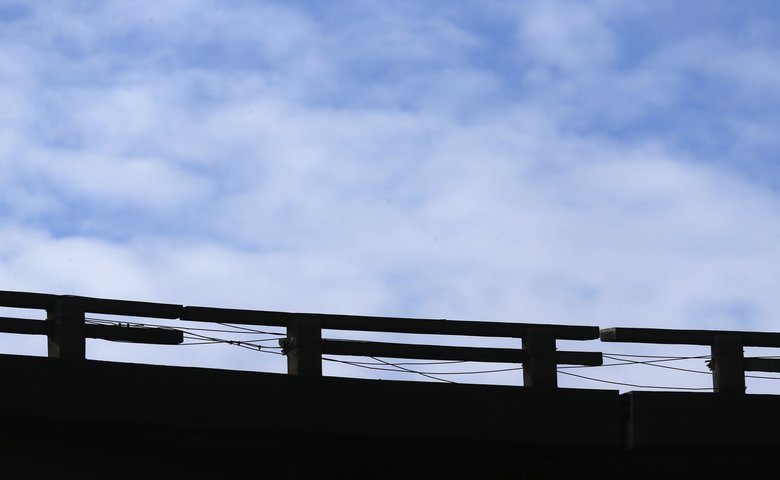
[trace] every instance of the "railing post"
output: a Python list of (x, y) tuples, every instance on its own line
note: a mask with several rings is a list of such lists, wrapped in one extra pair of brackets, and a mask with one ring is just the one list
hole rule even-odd
[(47, 320), (50, 324), (50, 330), (48, 336), (48, 357), (78, 360), (85, 360), (85, 314), (82, 308), (75, 302), (66, 298), (57, 299), (55, 304), (47, 310)]
[(556, 340), (552, 333), (530, 328), (522, 340), (523, 349), (527, 351), (528, 355), (528, 360), (523, 363), (523, 368), (524, 386), (538, 388), (546, 388), (553, 389), (557, 387)]
[(283, 348), (283, 352), (287, 357), (288, 374), (304, 376), (322, 376), (322, 345), (321, 324), (319, 320), (308, 318), (294, 318), (287, 328), (287, 337), (279, 342)]
[(746, 390), (745, 377), (745, 363), (743, 347), (743, 343), (740, 338), (731, 336), (716, 336), (711, 347), (711, 360), (709, 365), (712, 370), (714, 391), (720, 393), (737, 393), (744, 394)]

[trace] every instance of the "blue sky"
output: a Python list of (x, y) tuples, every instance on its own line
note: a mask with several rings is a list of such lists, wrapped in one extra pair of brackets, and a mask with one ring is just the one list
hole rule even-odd
[[(770, 1), (625, 2), (621, 1), (281, 2), (172, 1), (168, 2), (0, 2), (0, 289), (19, 290), (256, 309), (613, 326), (775, 330), (780, 313), (780, 220), (780, 135), (780, 6)], [(224, 355), (219, 365), (241, 366), (251, 361)]]

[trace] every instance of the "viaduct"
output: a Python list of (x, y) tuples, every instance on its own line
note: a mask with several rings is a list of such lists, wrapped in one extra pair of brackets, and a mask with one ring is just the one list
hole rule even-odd
[[(744, 357), (744, 347), (780, 347), (780, 333), (655, 329), (373, 317), (228, 309), (0, 290), (0, 308), (45, 311), (45, 319), (0, 317), (0, 333), (47, 336), (47, 357), (0, 354), (0, 470), (5, 478), (151, 479), (155, 478), (384, 479), (502, 479), (599, 477), (608, 479), (756, 475), (774, 471), (780, 450), (780, 396), (745, 392), (746, 371), (779, 372), (780, 359)], [(88, 322), (89, 314), (285, 328), (279, 345), (287, 358), (288, 374), (167, 366), (90, 360), (85, 357), (85, 338), (157, 344), (180, 344), (184, 337), (182, 329)], [(713, 392), (652, 392), (562, 388), (557, 385), (558, 365), (601, 365), (601, 352), (558, 350), (556, 340), (703, 345), (711, 348)], [(457, 384), (359, 379), (322, 376), (322, 355), (493, 362), (522, 365), (524, 386)], [(489, 348), (324, 339), (323, 330), (518, 338), (518, 348)]]

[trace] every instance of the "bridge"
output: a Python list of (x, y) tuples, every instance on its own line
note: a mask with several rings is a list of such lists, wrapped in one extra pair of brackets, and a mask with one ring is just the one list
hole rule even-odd
[[(46, 336), (47, 356), (0, 354), (0, 425), (0, 456), (4, 470), (19, 478), (71, 477), (84, 478), (135, 478), (236, 477), (247, 474), (262, 478), (570, 478), (575, 475), (599, 475), (605, 478), (651, 478), (688, 475), (759, 474), (772, 467), (780, 448), (780, 395), (747, 393), (745, 379), (749, 372), (780, 372), (780, 359), (744, 356), (745, 347), (780, 348), (780, 333), (703, 330), (684, 330), (377, 317), (232, 309), (0, 290), (0, 305), (5, 311), (41, 312), (40, 319), (24, 315), (0, 317), (0, 333)], [(698, 345), (708, 347), (713, 389), (707, 392), (671, 391), (627, 391), (560, 387), (558, 377), (561, 366), (600, 366), (604, 355), (596, 350), (558, 350), (559, 341), (585, 345), (617, 343)], [(287, 373), (160, 365), (151, 359), (130, 363), (87, 359), (86, 339), (176, 346), (192, 338), (210, 338), (185, 327), (194, 323), (212, 327), (275, 328), (282, 332), (274, 349), (286, 358)], [(502, 363), (522, 370), (522, 386), (420, 382), (323, 376), (322, 362), (332, 356)], [(514, 349), (328, 338), (324, 333), (337, 331), (348, 335), (368, 332), (517, 339)], [(142, 322), (138, 319), (156, 319), (162, 323)]]

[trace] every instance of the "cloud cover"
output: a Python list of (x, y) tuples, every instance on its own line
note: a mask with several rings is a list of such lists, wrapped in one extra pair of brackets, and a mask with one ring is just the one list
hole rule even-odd
[[(681, 5), (667, 2), (628, 6), (625, 2), (340, 2), (326, 6), (307, 2), (211, 2), (203, 0), (129, 6), (126, 2), (5, 3), (0, 10), (0, 284), (5, 289), (272, 310), (618, 326), (759, 330), (775, 330), (780, 311), (775, 265), (780, 260), (776, 155), (780, 72), (776, 5), (758, 1), (737, 9), (729, 1)], [(167, 354), (170, 361), (255, 369), (258, 359), (191, 350)], [(94, 355), (126, 355), (97, 341)]]

